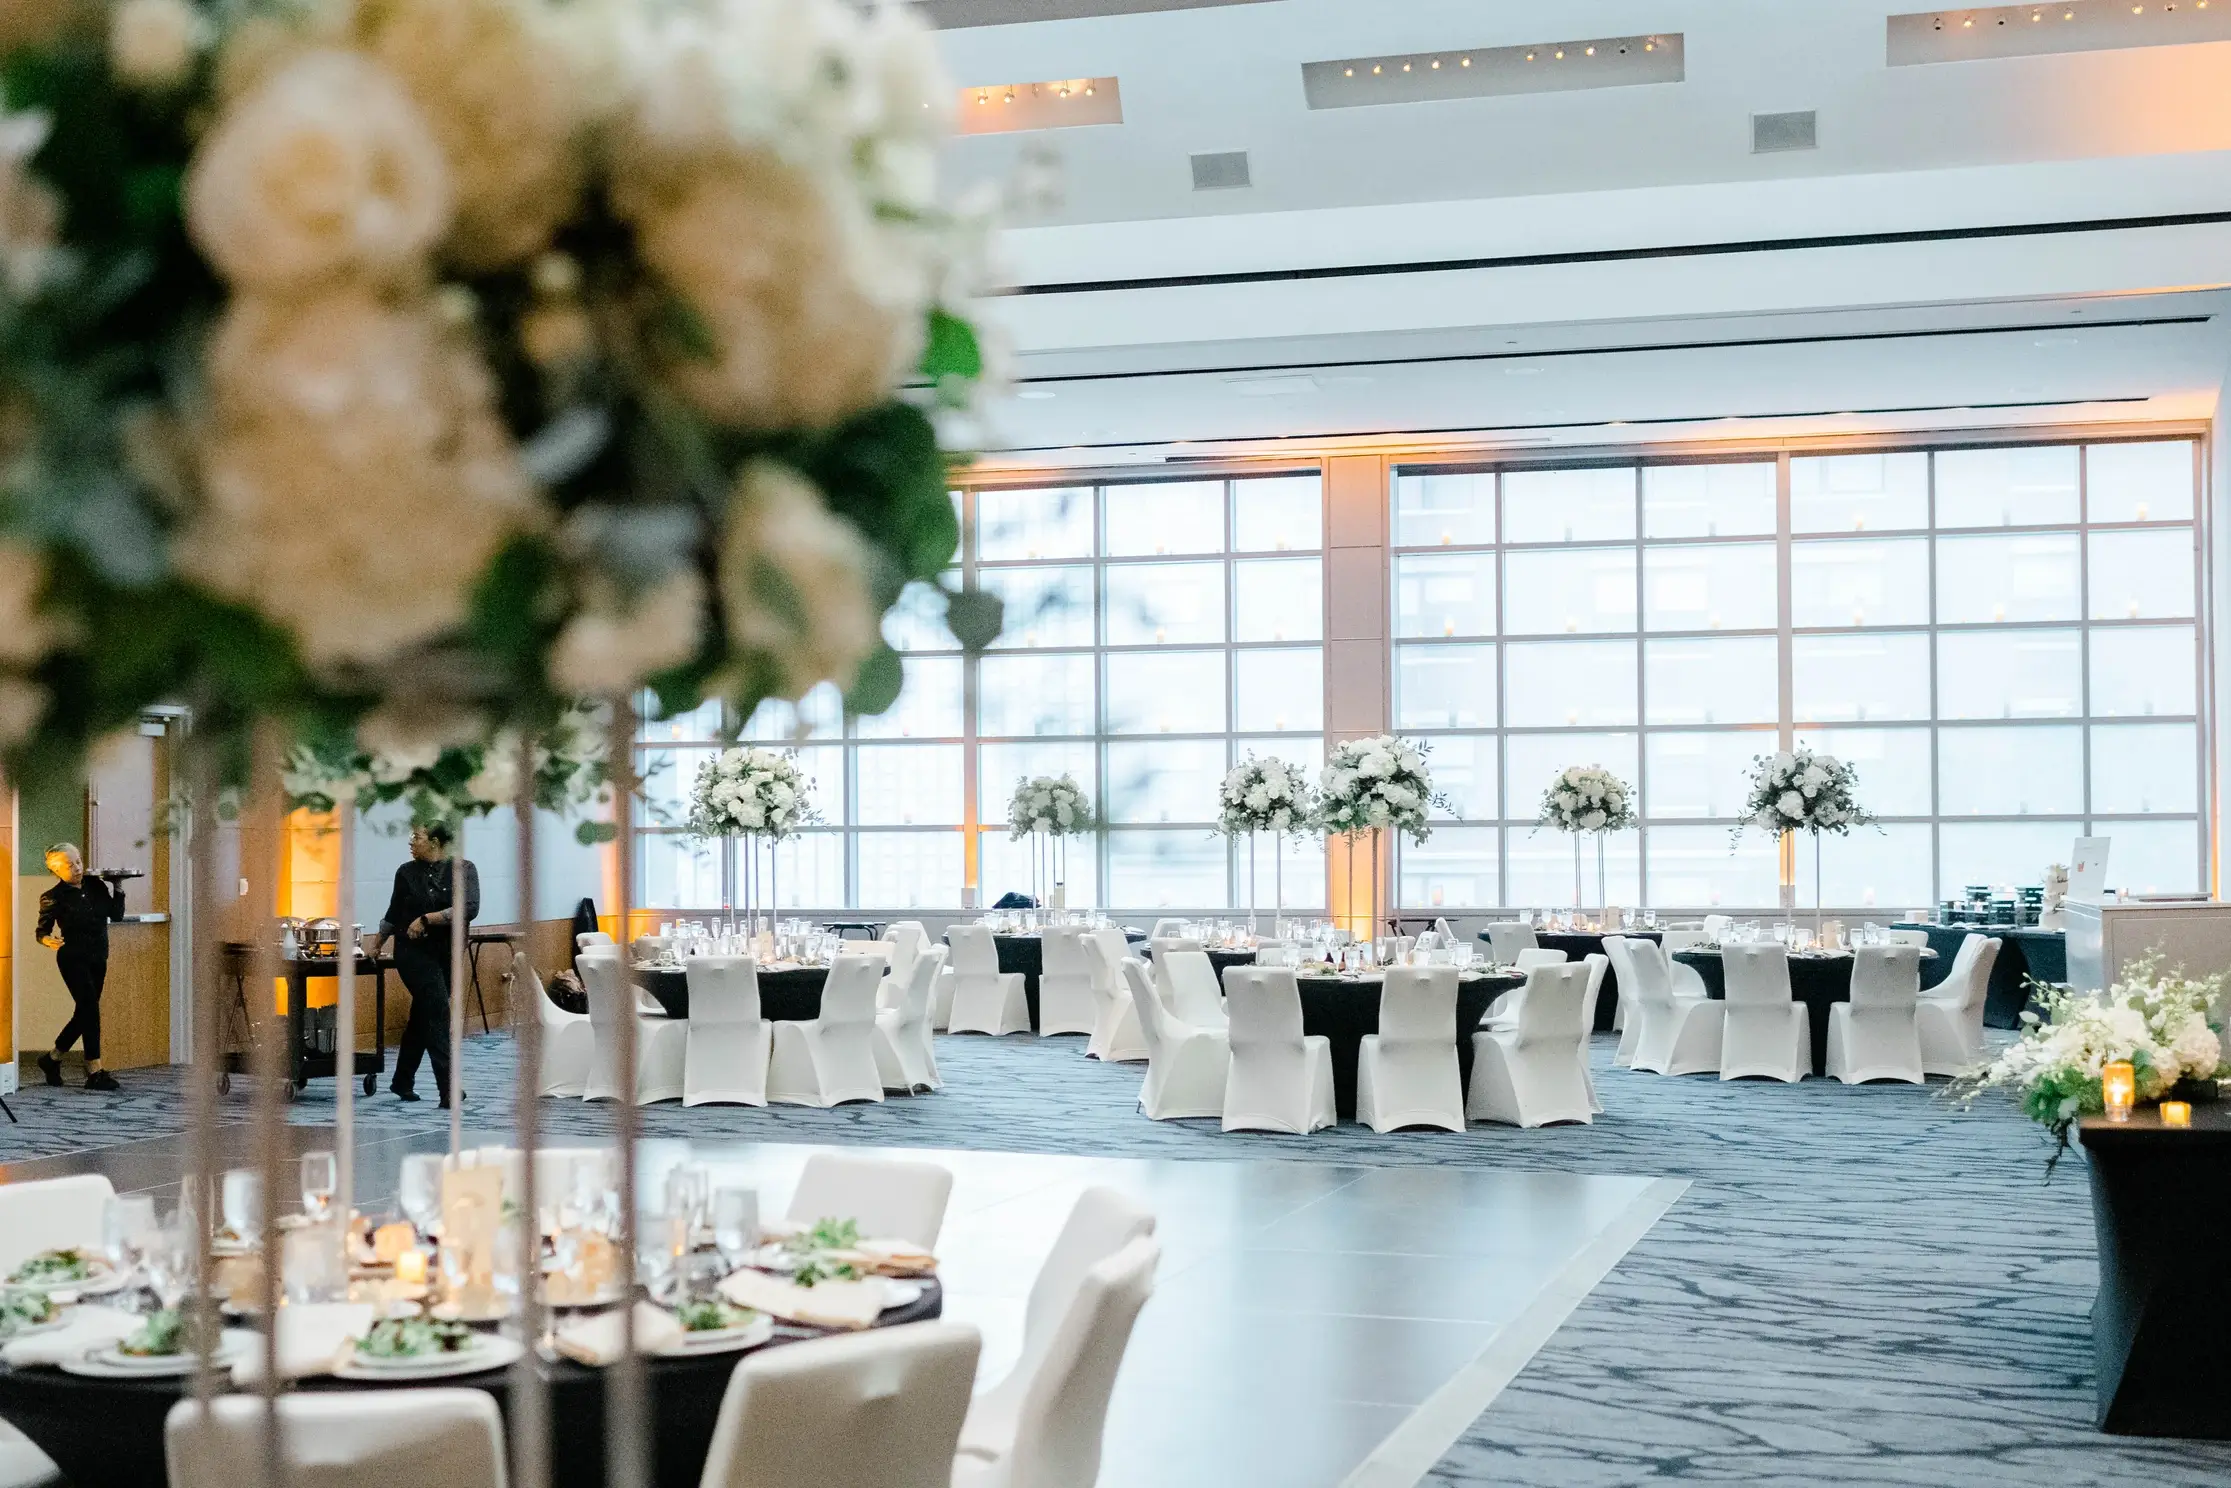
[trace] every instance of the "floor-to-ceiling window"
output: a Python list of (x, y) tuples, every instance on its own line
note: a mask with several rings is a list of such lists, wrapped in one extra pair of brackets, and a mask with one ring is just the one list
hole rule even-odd
[[(2114, 838), (2109, 880), (2137, 889), (2190, 890), (2205, 882), (2195, 440), (2177, 439), (1609, 464), (1557, 469), (1403, 469), (1392, 482), (1396, 726), (1428, 740), (1456, 810), (1428, 846), (1404, 850), (1401, 898), (1410, 909), (1569, 904), (1575, 891), (1571, 842), (1531, 825), (1542, 790), (1565, 764), (1601, 763), (1639, 786), (1645, 827), (1609, 839), (1608, 895), (1613, 902), (1684, 907), (1773, 905), (1779, 894), (1774, 845), (1752, 834), (1730, 847), (1751, 758), (1790, 736), (1853, 760), (1882, 828), (1829, 839), (1821, 866), (1827, 902), (1846, 907), (1916, 908), (1973, 883), (2032, 883), (2086, 831)], [(1582, 897), (1596, 898), (1594, 845), (1584, 856)], [(1813, 893), (1810, 853), (1800, 853), (1799, 896)]]

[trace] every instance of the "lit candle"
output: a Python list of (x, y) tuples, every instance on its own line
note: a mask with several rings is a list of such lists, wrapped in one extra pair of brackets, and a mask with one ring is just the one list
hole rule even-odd
[(423, 1249), (413, 1246), (402, 1250), (395, 1256), (394, 1273), (396, 1281), (403, 1284), (424, 1286), (427, 1276), (427, 1256)]
[(2185, 1128), (2191, 1125), (2191, 1107), (2189, 1103), (2180, 1101), (2162, 1101), (2159, 1107), (2161, 1121), (2164, 1126)]
[(2106, 1064), (2102, 1073), (2102, 1097), (2106, 1115), (2111, 1122), (2122, 1122), (2128, 1120), (2135, 1098), (2135, 1073), (2133, 1065), (2125, 1060)]

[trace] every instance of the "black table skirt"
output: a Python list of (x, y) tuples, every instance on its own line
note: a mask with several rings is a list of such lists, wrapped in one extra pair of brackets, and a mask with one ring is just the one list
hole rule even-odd
[[(1305, 1035), (1327, 1036), (1331, 1049), (1337, 1111), (1344, 1120), (1355, 1118), (1357, 1075), (1362, 1037), (1378, 1032), (1381, 983), (1338, 979), (1334, 977), (1298, 977)], [(1472, 1058), (1472, 1037), (1491, 1002), (1524, 983), (1523, 978), (1512, 974), (1466, 977), (1458, 981), (1456, 1040), (1461, 1089), (1468, 1090)]]
[[(1568, 962), (1580, 962), (1588, 955), (1603, 953), (1604, 935), (1581, 932), (1553, 932), (1536, 930), (1536, 941), (1541, 948), (1565, 951)], [(1613, 1029), (1618, 1003), (1618, 992), (1615, 969), (1607, 965), (1596, 1007), (1594, 1030), (1601, 1032)], [(1647, 940), (1655, 943), (1662, 941), (1662, 932), (1653, 930), (1619, 931), (1626, 938)], [(1492, 944), (1491, 934), (1484, 930), (1478, 933), (1479, 941)]]
[[(191, 1389), (191, 1379), (88, 1379), (49, 1368), (0, 1368), (0, 1414), (54, 1459), (71, 1488), (143, 1488), (163, 1481), (163, 1427), (170, 1408)], [(702, 1358), (645, 1360), (655, 1483), (661, 1488), (697, 1488), (723, 1396), (733, 1370), (752, 1350)], [(552, 1488), (600, 1488), (605, 1482), (604, 1371), (557, 1359), (543, 1364), (549, 1393)], [(322, 1390), (471, 1387), (487, 1390), (510, 1418), (507, 1369), (428, 1382), (360, 1383), (323, 1378), (301, 1381), (297, 1389)], [(942, 1288), (932, 1279), (915, 1303), (886, 1312), (879, 1327), (939, 1318), (942, 1312)], [(788, 1329), (766, 1347), (778, 1347), (810, 1334)]]
[[(1849, 1002), (1853, 962), (1850, 956), (1818, 957), (1793, 956), (1788, 961), (1793, 999), (1806, 1005), (1809, 1011), (1813, 1073), (1825, 1073), (1830, 1007), (1839, 1002)], [(1723, 960), (1717, 951), (1683, 949), (1672, 952), (1672, 958), (1696, 969), (1708, 995), (1715, 1000), (1725, 999)]]
[[(829, 970), (818, 966), (778, 971), (761, 971), (758, 976), (762, 1018), (769, 1021), (812, 1021), (820, 1016), (821, 993)], [(652, 994), (671, 1018), (686, 1019), (689, 1013), (689, 995), (686, 971), (638, 970), (631, 972), (636, 984)]]
[[(1003, 973), (1019, 973), (1023, 976), (1031, 1028), (1035, 1034), (1040, 1025), (1039, 998), (1039, 980), (1043, 970), (1042, 940), (1037, 935), (1016, 935), (994, 934), (999, 970)], [(1127, 942), (1137, 942), (1147, 938), (1142, 932), (1126, 929)]]
[(2020, 1015), (2030, 1003), (2029, 977), (2047, 983), (2065, 983), (2067, 976), (2065, 931), (1983, 925), (1941, 925), (1900, 922), (1893, 928), (1925, 931), (1938, 960), (1924, 963), (1922, 982), (1924, 989), (1938, 985), (1950, 974), (1952, 960), (1969, 933), (1999, 938), (2002, 944), (1990, 976), (1986, 996), (1984, 1021), (1988, 1027), (2011, 1029), (2020, 1026)]

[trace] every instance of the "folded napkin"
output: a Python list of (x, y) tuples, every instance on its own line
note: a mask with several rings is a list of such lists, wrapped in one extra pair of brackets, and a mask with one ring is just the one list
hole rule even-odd
[[(559, 1353), (585, 1365), (601, 1367), (615, 1362), (623, 1356), (623, 1317), (617, 1308), (570, 1322), (556, 1331), (553, 1345)], [(637, 1354), (656, 1353), (680, 1340), (684, 1330), (673, 1314), (639, 1301), (634, 1308), (635, 1345)]]
[(0, 1361), (11, 1367), (55, 1366), (67, 1359), (76, 1359), (95, 1348), (121, 1341), (139, 1330), (144, 1321), (142, 1317), (104, 1306), (82, 1305), (66, 1311), (62, 1328), (10, 1341), (0, 1351)]
[(888, 1238), (861, 1239), (856, 1248), (870, 1265), (882, 1274), (910, 1276), (934, 1273), (938, 1263), (934, 1253), (907, 1240)]
[[(377, 1313), (373, 1303), (289, 1303), (278, 1310), (278, 1369), (283, 1380), (331, 1372), (346, 1346), (369, 1332)], [(236, 1386), (248, 1386), (261, 1381), (265, 1354), (260, 1339), (234, 1362), (231, 1373)]]
[(828, 1280), (809, 1288), (799, 1286), (786, 1278), (749, 1269), (733, 1273), (720, 1284), (721, 1293), (734, 1303), (804, 1325), (840, 1329), (860, 1329), (872, 1326), (888, 1304), (888, 1285), (882, 1278), (871, 1276), (856, 1281)]

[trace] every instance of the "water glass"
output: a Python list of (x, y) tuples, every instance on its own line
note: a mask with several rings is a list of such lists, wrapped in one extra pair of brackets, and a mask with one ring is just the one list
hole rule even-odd
[(730, 1271), (739, 1268), (757, 1247), (759, 1240), (759, 1221), (758, 1198), (755, 1190), (736, 1187), (723, 1187), (714, 1191), (711, 1202), (713, 1239)]
[(143, 1194), (113, 1195), (103, 1207), (103, 1247), (106, 1258), (119, 1276), (129, 1277), (138, 1270), (148, 1247), (152, 1244), (157, 1230), (156, 1213), (153, 1197)]
[(220, 1192), (220, 1211), (223, 1228), (241, 1242), (253, 1241), (260, 1232), (262, 1224), (261, 1174), (251, 1169), (233, 1169), (223, 1175)]
[(440, 1216), (442, 1168), (443, 1160), (439, 1154), (408, 1154), (402, 1159), (399, 1199), (403, 1211), (422, 1236), (429, 1235)]
[(348, 1285), (347, 1268), (339, 1227), (326, 1224), (312, 1224), (286, 1232), (282, 1240), (282, 1283), (286, 1300), (294, 1304), (322, 1303), (346, 1300)]
[(329, 1151), (313, 1151), (303, 1155), (300, 1161), (300, 1194), (303, 1212), (312, 1224), (323, 1224), (331, 1218), (332, 1204), (337, 1191), (337, 1167), (335, 1154)]
[(703, 1167), (689, 1164), (679, 1164), (668, 1171), (665, 1190), (667, 1212), (677, 1217), (692, 1234), (703, 1228), (710, 1190), (709, 1175)]

